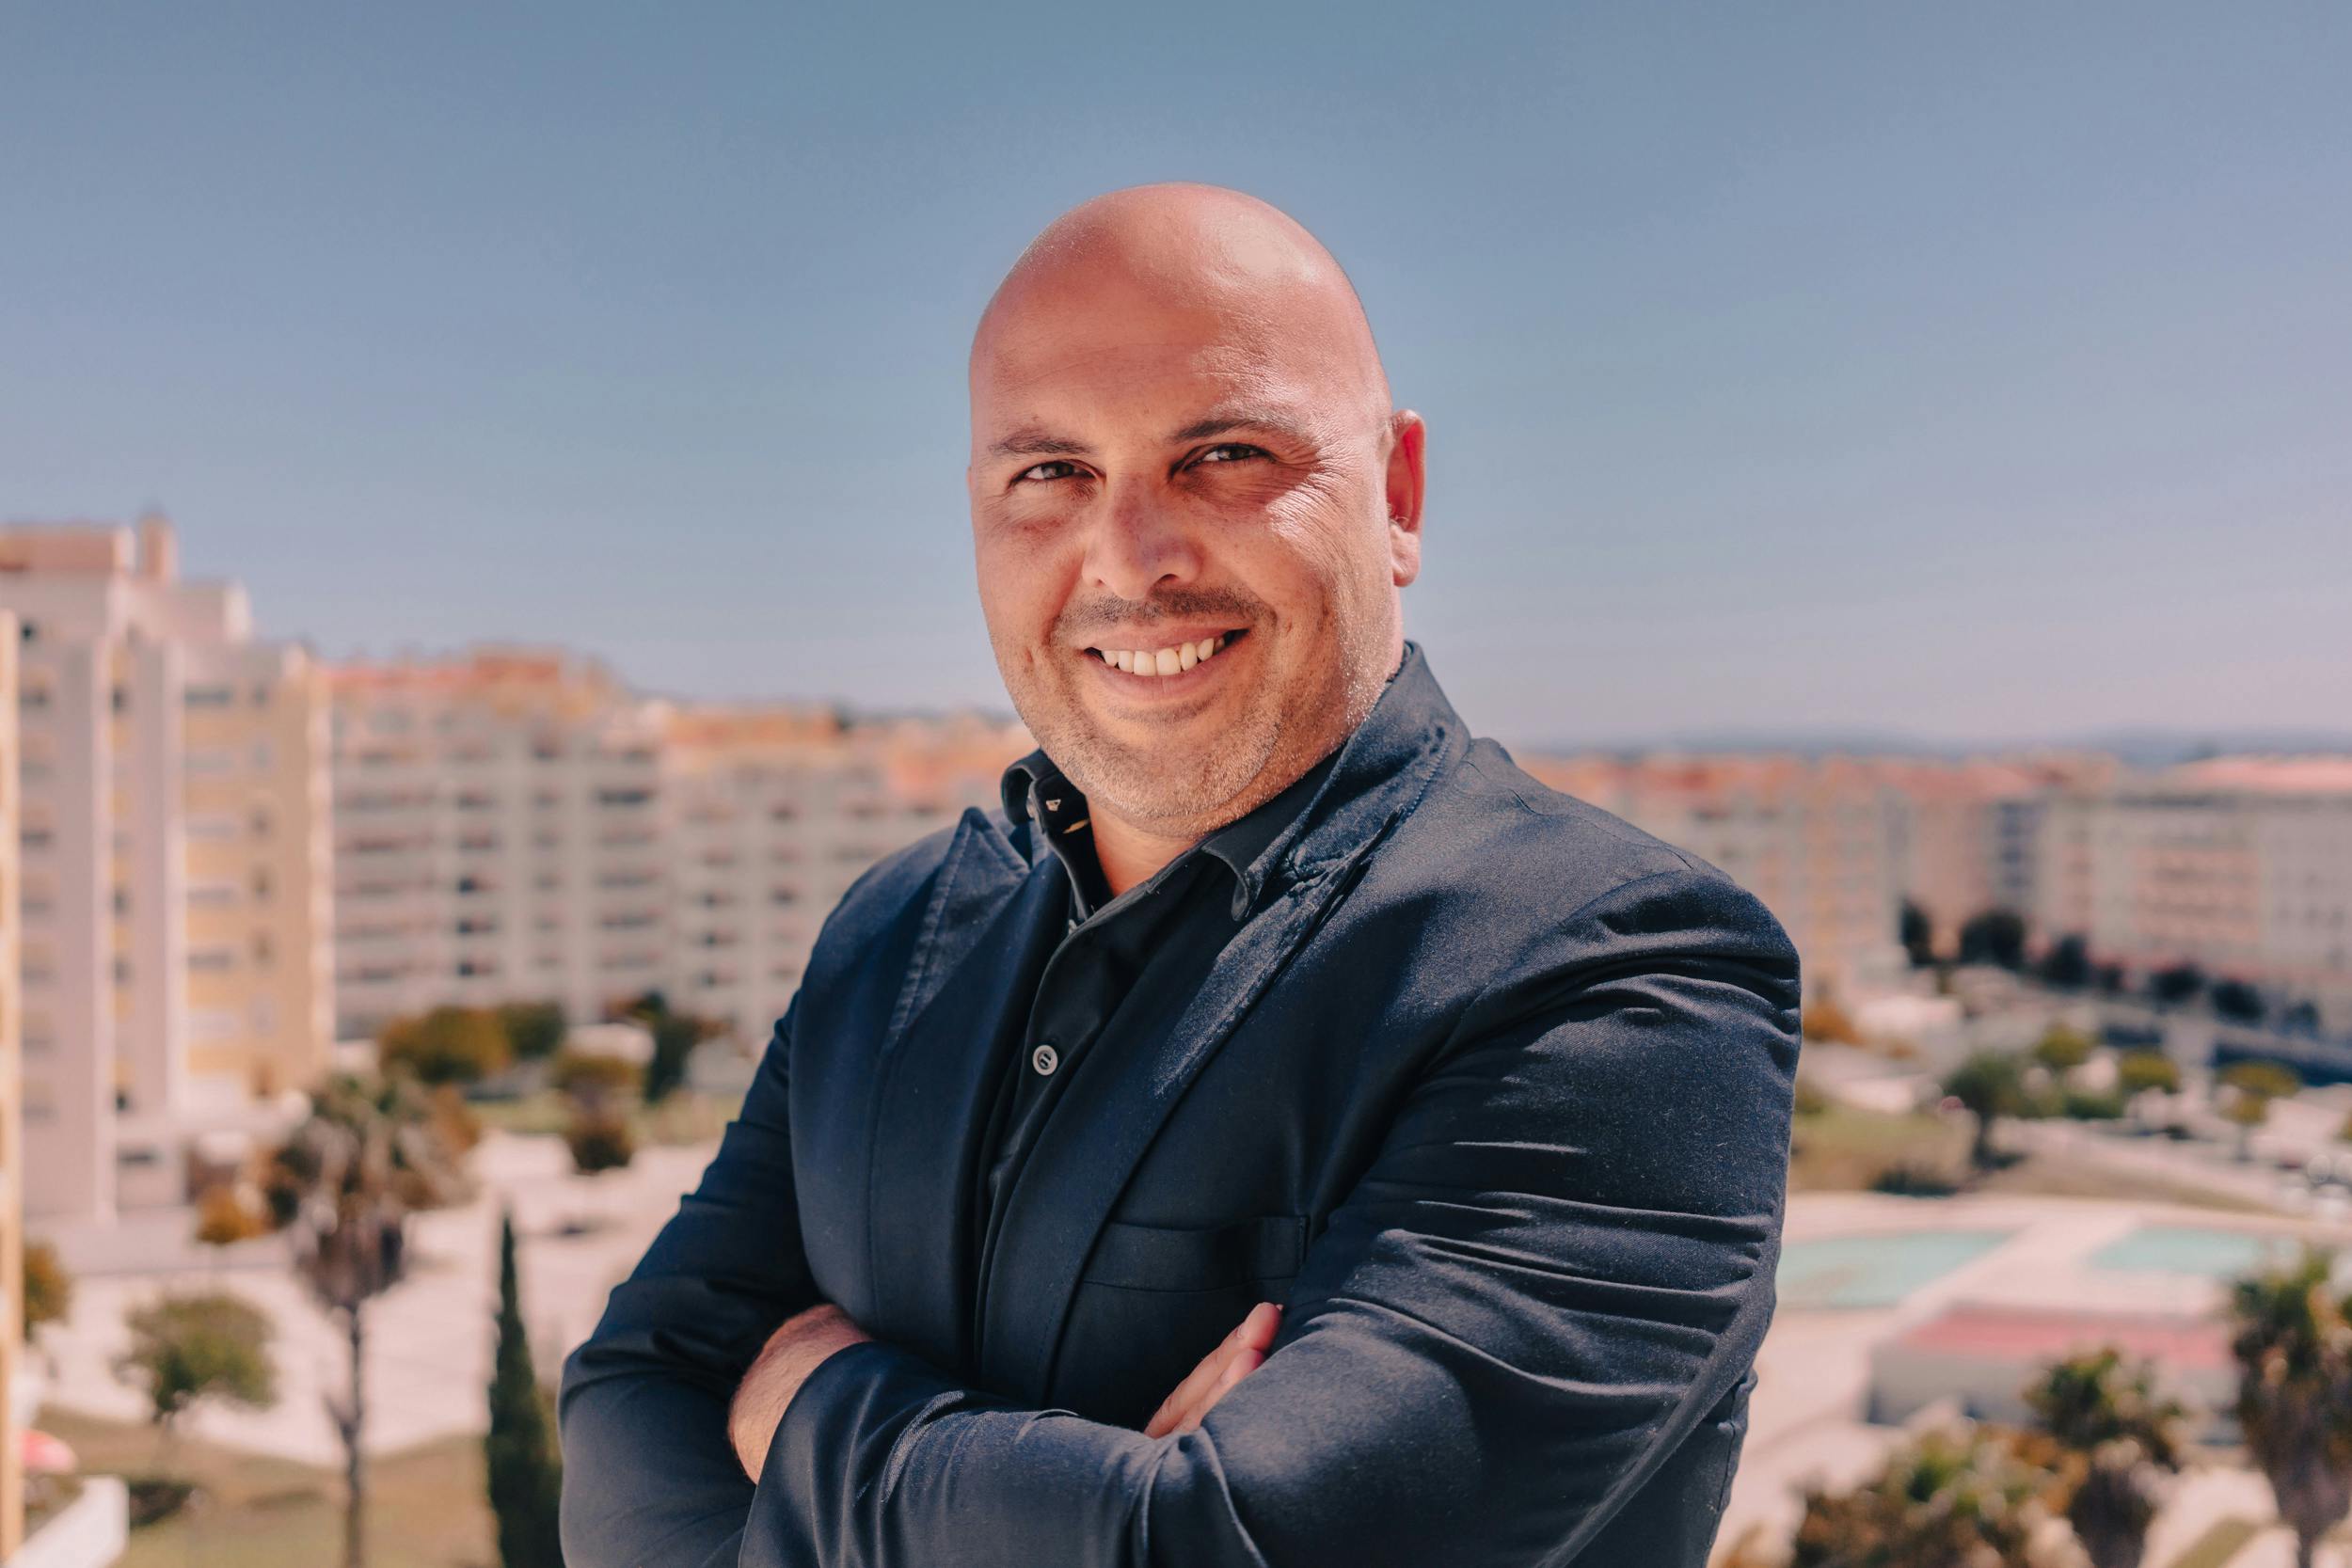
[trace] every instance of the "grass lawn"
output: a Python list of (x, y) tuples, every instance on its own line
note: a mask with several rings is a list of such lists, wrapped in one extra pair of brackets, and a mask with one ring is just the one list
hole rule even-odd
[(1968, 1162), (1972, 1135), (1969, 1118), (1919, 1113), (1897, 1115), (1836, 1103), (1795, 1117), (1789, 1183), (1790, 1191), (1867, 1191), (1879, 1174), (1898, 1165), (1932, 1172), (1958, 1182), (1967, 1192), (2167, 1202), (2234, 1212), (2271, 1213), (2265, 1206), (2185, 1180), (2176, 1182), (2060, 1156), (2033, 1153), (1990, 1172), (1970, 1173)]
[[(175, 1444), (172, 1474), (200, 1485), (205, 1497), (195, 1508), (133, 1532), (120, 1568), (332, 1568), (342, 1560), (343, 1499), (340, 1465), (326, 1469), (222, 1449), (184, 1436)], [(478, 1437), (447, 1439), (370, 1461), (367, 1542), (369, 1568), (494, 1568), (497, 1559), (485, 1489), (483, 1449)], [(136, 1476), (151, 1473), (155, 1447), (153, 1429), (43, 1408), (36, 1424), (72, 1445), (86, 1470)]]
[(1866, 1190), (1877, 1175), (1899, 1164), (1932, 1170), (1956, 1178), (1964, 1172), (1970, 1134), (1962, 1123), (1927, 1114), (1894, 1115), (1835, 1102), (1823, 1110), (1796, 1117), (1789, 1182), (1791, 1190)]
[[(632, 1105), (629, 1112), (630, 1128), (639, 1145), (689, 1145), (716, 1142), (739, 1103), (681, 1089), (657, 1106)], [(549, 1088), (514, 1100), (469, 1101), (469, 1107), (485, 1126), (513, 1133), (561, 1135), (570, 1122), (570, 1103), (561, 1092)]]

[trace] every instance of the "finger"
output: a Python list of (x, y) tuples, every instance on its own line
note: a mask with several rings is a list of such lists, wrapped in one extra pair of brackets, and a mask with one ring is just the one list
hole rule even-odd
[(1225, 1392), (1264, 1359), (1255, 1351), (1242, 1350), (1229, 1359), (1225, 1369), (1205, 1393), (1197, 1399), (1177, 1423), (1174, 1430), (1179, 1433), (1196, 1430)]
[[(1233, 1355), (1250, 1346), (1253, 1321), (1261, 1316), (1255, 1307), (1192, 1370), (1163, 1402), (1145, 1429), (1146, 1436), (1159, 1436), (1207, 1406), (1202, 1397), (1225, 1373)], [(1262, 1336), (1270, 1343), (1269, 1328)]]
[(1248, 1349), (1235, 1356), (1223, 1375), (1218, 1379), (1196, 1414), (1196, 1421), (1206, 1415), (1209, 1409), (1218, 1402), (1226, 1393), (1263, 1362), (1263, 1354)]
[(1229, 1335), (1228, 1338), (1202, 1359), (1164, 1401), (1146, 1428), (1147, 1435), (1156, 1436), (1177, 1425), (1194, 1407), (1214, 1379), (1223, 1371), (1226, 1359), (1235, 1348), (1234, 1336)]

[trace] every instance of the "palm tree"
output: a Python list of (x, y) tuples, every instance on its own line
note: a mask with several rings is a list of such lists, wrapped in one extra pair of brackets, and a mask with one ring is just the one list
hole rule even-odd
[(2248, 1449), (2272, 1487), (2280, 1516), (2297, 1533), (2296, 1568), (2311, 1568), (2317, 1541), (2352, 1511), (2352, 1325), (2346, 1323), (2345, 1303), (2330, 1284), (2330, 1257), (2308, 1247), (2299, 1262), (2233, 1281), (2229, 1302), (2233, 1351), (2242, 1373), (2236, 1409)]
[[(1892, 1454), (1881, 1475), (1842, 1495), (1807, 1489), (1788, 1568), (1949, 1568), (1963, 1563), (1984, 1568), (2028, 1568), (2033, 1539), (2047, 1514), (2053, 1476), (2017, 1445), (2015, 1433), (1994, 1427), (1964, 1423), (1953, 1429), (1926, 1431)], [(1753, 1553), (1743, 1543), (1735, 1551)]]
[(322, 1307), (342, 1318), (348, 1340), (349, 1384), (344, 1397), (328, 1396), (326, 1406), (344, 1449), (346, 1482), (345, 1568), (363, 1568), (366, 1479), (363, 1454), (365, 1304), (401, 1280), (406, 1264), (406, 1221), (411, 1212), (441, 1206), (467, 1196), (468, 1183), (445, 1117), (415, 1082), (403, 1078), (375, 1083), (340, 1076), (311, 1094), (311, 1114), (269, 1159), (264, 1180), (273, 1223), (291, 1235), (295, 1267)]
[(2065, 1486), (2063, 1510), (2093, 1568), (2139, 1568), (2149, 1528), (2161, 1505), (2165, 1480), (2182, 1467), (2180, 1427), (2184, 1407), (2157, 1391), (2153, 1367), (2144, 1362), (2127, 1365), (2119, 1351), (2110, 1348), (2057, 1362), (2026, 1393), (2043, 1432), (2058, 1450), (2054, 1465)]

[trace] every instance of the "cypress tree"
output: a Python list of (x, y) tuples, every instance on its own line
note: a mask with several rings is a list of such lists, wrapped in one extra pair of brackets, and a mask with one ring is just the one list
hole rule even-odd
[(485, 1445), (488, 1498), (495, 1516), (500, 1559), (504, 1568), (562, 1568), (557, 1513), (562, 1466), (545, 1396), (540, 1388), (520, 1309), (516, 1237), (510, 1210), (501, 1216), (500, 1301), (495, 1368), (488, 1389), (489, 1425)]

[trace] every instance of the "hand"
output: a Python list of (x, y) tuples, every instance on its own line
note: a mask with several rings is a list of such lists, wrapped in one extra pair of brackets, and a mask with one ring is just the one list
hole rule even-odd
[(1168, 1394), (1143, 1431), (1151, 1437), (1193, 1430), (1224, 1392), (1262, 1364), (1277, 1332), (1282, 1308), (1278, 1303), (1262, 1302)]
[(871, 1339), (844, 1310), (829, 1302), (821, 1301), (789, 1318), (773, 1332), (739, 1384), (731, 1402), (728, 1418), (729, 1436), (747, 1476), (756, 1481), (762, 1471), (771, 1441), (790, 1402), (806, 1377), (835, 1351)]

